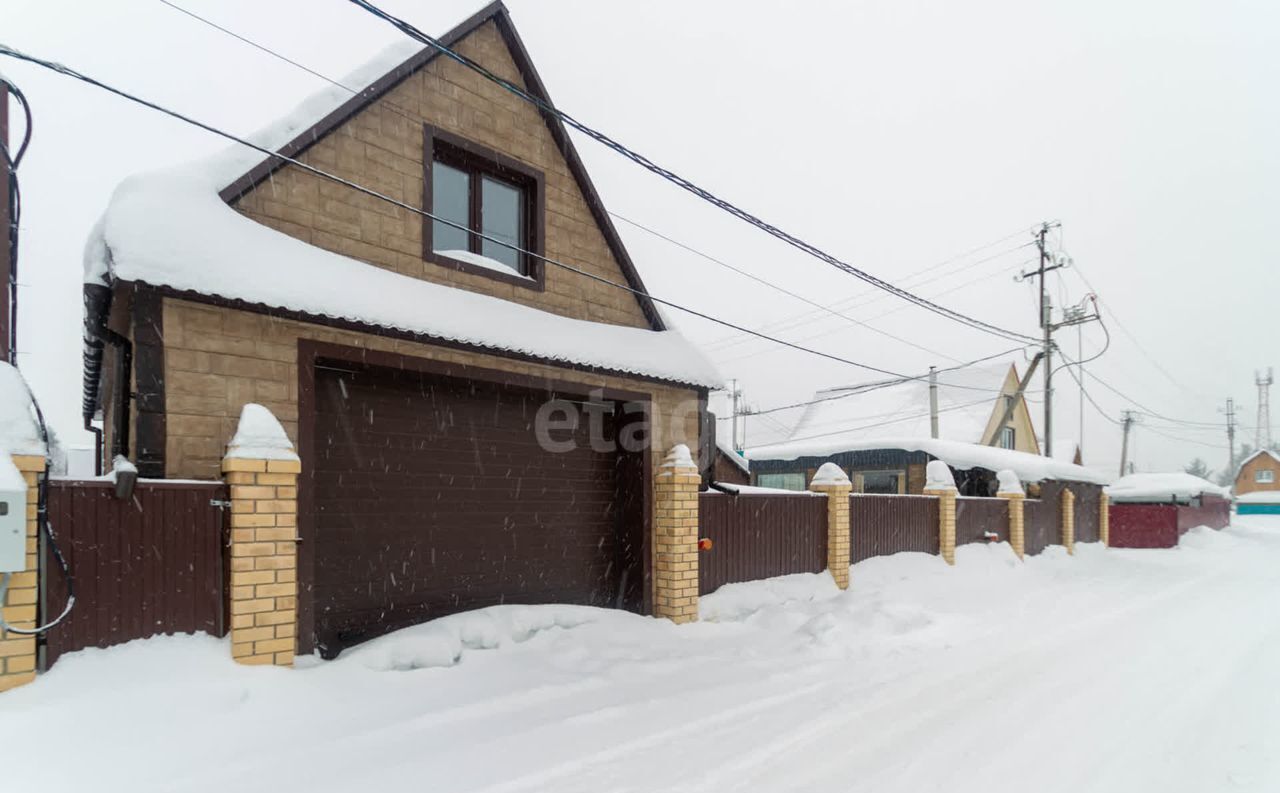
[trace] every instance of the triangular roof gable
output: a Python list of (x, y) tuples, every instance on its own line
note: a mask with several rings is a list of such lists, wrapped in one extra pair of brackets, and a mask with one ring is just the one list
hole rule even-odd
[[(652, 300), (573, 144), (562, 122), (552, 114), (539, 110), (587, 205), (610, 251), (631, 287), (652, 331), (667, 330), (661, 314)], [(433, 47), (426, 47), (379, 78), (277, 150), (283, 156), (295, 158), (443, 53)], [(503, 3), (499, 0), (488, 5), (446, 33), (438, 37), (443, 45), (450, 48), (491, 20), (495, 23), (524, 82), (526, 91), (550, 105), (554, 105)], [(219, 192), (221, 199), (229, 203), (246, 194), (288, 163), (275, 157), (267, 157)]]
[(1271, 457), (1275, 462), (1280, 463), (1280, 456), (1269, 449), (1259, 449), (1248, 456), (1237, 466), (1233, 480), (1238, 479), (1245, 465), (1264, 453)]
[[(1011, 416), (1011, 422), (1020, 412), (1025, 413), (1028, 425), (1032, 427), (1031, 440), (1035, 447), (1033, 454), (1039, 455), (1042, 451), (1035, 429), (1034, 417), (1031, 413), (1025, 398), (1025, 391), (1017, 397), (1019, 404), (1015, 407), (1014, 412)], [(1021, 380), (1016, 364), (1011, 362), (1005, 377), (1001, 385), (1002, 395), (1011, 395), (1015, 393)], [(984, 436), (975, 442), (984, 444), (987, 439), (986, 435), (992, 430), (1003, 414), (1004, 402), (997, 394)]]

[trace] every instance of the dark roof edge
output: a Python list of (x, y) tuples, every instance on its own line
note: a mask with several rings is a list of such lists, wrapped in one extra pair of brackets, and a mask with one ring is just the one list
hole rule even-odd
[[(652, 330), (659, 331), (667, 329), (619, 235), (564, 126), (558, 118), (547, 112), (539, 111), (581, 191), (595, 221), (630, 287), (641, 293), (635, 296)], [(438, 50), (428, 46), (379, 78), (279, 149), (280, 154), (294, 159), (342, 124), (440, 55)], [(490, 20), (494, 20), (530, 93), (554, 106), (503, 2), (495, 0), (438, 38), (445, 46), (451, 47)], [(274, 157), (267, 157), (218, 193), (224, 202), (230, 203), (241, 197), (288, 163)]]

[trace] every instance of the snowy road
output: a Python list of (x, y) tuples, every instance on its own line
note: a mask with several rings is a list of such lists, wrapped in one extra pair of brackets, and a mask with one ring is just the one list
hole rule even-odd
[[(1221, 533), (1196, 530), (1174, 551), (1122, 551), (1082, 545), (1074, 559), (1057, 552), (1017, 564), (1006, 547), (964, 547), (954, 570), (932, 557), (903, 555), (856, 565), (851, 592), (835, 595), (827, 578), (791, 580), (770, 589), (758, 584), (708, 597), (703, 611), (722, 620), (679, 627), (655, 620), (584, 609), (509, 610), (495, 617), (403, 631), (334, 661), (296, 672), (234, 667), (223, 644), (207, 637), (161, 639), (67, 657), (38, 684), (0, 696), (0, 742), (7, 790), (234, 791), (642, 791), (819, 790), (1001, 793), (1005, 791), (1276, 791), (1280, 784), (1280, 524), (1256, 521)], [(494, 650), (467, 649), (455, 666), (394, 671), (446, 661), (456, 652), (457, 630), (471, 646), (500, 642), (514, 632), (534, 635)]]

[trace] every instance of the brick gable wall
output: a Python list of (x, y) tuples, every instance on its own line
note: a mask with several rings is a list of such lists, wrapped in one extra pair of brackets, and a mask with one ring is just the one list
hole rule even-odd
[[(545, 174), (545, 255), (621, 284), (627, 282), (542, 117), (529, 104), (448, 58), (437, 58), (304, 152), (300, 160), (414, 206), (423, 205), (423, 123), (427, 123), (520, 160)], [(540, 292), (423, 261), (421, 216), (286, 165), (234, 204), (246, 216), (310, 244), (409, 276), (496, 296), (574, 318), (635, 327), (649, 327), (634, 295), (548, 264), (544, 291)], [(524, 85), (496, 24), (490, 20), (460, 42), (456, 49), (512, 82)]]

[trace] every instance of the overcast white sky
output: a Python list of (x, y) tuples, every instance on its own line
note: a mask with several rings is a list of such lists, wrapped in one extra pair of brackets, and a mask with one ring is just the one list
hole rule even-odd
[[(512, 0), (507, 4), (555, 101), (567, 111), (740, 205), (877, 275), (997, 324), (1035, 333), (1035, 295), (1011, 276), (1033, 256), (1028, 229), (1045, 218), (1063, 222), (1054, 239), (1078, 264), (1053, 282), (1054, 304), (1079, 302), (1091, 281), (1103, 300), (1114, 344), (1089, 371), (1154, 412), (1179, 421), (1218, 422), (1225, 397), (1236, 397), (1245, 426), (1238, 439), (1253, 441), (1254, 369), (1277, 363), (1274, 312), (1280, 291), (1280, 244), (1272, 227), (1280, 205), (1280, 6), (1262, 2), (788, 2), (564, 2)], [(779, 322), (814, 309), (619, 222), (619, 227), (653, 294), (874, 366), (911, 374), (1008, 349), (1012, 345), (887, 298), (713, 209), (589, 141), (578, 145), (608, 209), (824, 304), (841, 303), (850, 315), (929, 350), (925, 352), (829, 315), (797, 325)], [(204, 155), (225, 145), (214, 137), (34, 67), (0, 59), (0, 68), (22, 86), (36, 111), (34, 143), (23, 169), (21, 363), (56, 427), (70, 443), (88, 441), (79, 430), (82, 243), (115, 184), (128, 173)], [(0, 42), (56, 60), (234, 132), (250, 133), (324, 84), (152, 0), (0, 0)], [(343, 0), (174, 0), (318, 71), (340, 77), (401, 35)], [(806, 399), (817, 388), (877, 379), (869, 372), (732, 336), (723, 328), (668, 311), (760, 408)], [(1201, 455), (1216, 469), (1226, 464), (1225, 431), (1148, 418), (1135, 432), (1134, 457), (1144, 471), (1175, 467)], [(431, 32), (442, 32), (481, 6), (478, 2), (385, 0), (385, 7)], [(1113, 472), (1119, 457), (1119, 428), (1086, 405), (1084, 423), (1085, 462)], [(1064, 371), (1057, 377), (1057, 437), (1078, 434), (1077, 388)], [(750, 422), (748, 441), (773, 439), (798, 416), (785, 414)], [(1089, 391), (1112, 420), (1130, 403), (1095, 383)], [(1000, 239), (1005, 241), (912, 279), (912, 273)], [(1086, 356), (1103, 343), (1097, 325), (1082, 334)], [(1058, 340), (1074, 356), (1075, 330)]]

